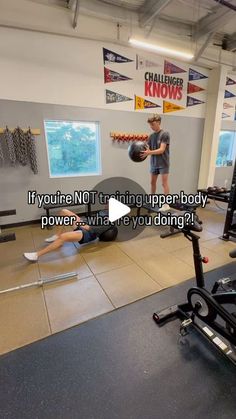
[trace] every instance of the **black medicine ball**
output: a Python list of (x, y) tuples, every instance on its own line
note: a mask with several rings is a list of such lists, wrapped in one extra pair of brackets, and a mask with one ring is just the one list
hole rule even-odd
[(106, 242), (113, 241), (115, 240), (118, 234), (118, 230), (116, 226), (112, 225), (112, 226), (101, 234), (99, 236), (99, 240), (102, 241)]
[(147, 157), (141, 158), (141, 152), (146, 150), (148, 147), (147, 143), (143, 141), (135, 141), (129, 146), (128, 150), (128, 154), (131, 160), (135, 162), (140, 162), (144, 161)]

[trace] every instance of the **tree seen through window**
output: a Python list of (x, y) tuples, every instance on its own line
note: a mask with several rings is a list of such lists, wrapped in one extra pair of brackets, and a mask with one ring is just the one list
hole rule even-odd
[(100, 156), (98, 128), (98, 124), (94, 122), (78, 122), (56, 121), (45, 121), (45, 128), (49, 161), (50, 177), (90, 175), (96, 175), (100, 173)]
[(217, 157), (216, 161), (216, 165), (217, 167), (226, 166), (232, 165), (234, 160), (235, 160), (235, 151), (236, 146), (235, 139), (235, 132), (233, 131), (221, 131), (220, 133), (219, 140)]

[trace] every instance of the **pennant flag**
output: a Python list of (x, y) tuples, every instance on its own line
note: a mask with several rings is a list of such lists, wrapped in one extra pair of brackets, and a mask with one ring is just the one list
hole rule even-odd
[(184, 70), (178, 67), (170, 62), (166, 60), (164, 62), (164, 74), (171, 74), (180, 73), (184, 73), (187, 71), (185, 70)]
[(109, 90), (106, 90), (106, 102), (107, 104), (112, 103), (122, 102), (127, 101), (133, 100), (133, 99), (117, 93)]
[(163, 113), (173, 112), (175, 111), (184, 110), (185, 108), (183, 107), (170, 102), (164, 101), (163, 102)]
[(135, 110), (146, 109), (152, 108), (161, 107), (161, 106), (145, 99), (141, 97), (135, 95)]
[(189, 97), (191, 96), (187, 96), (187, 105), (186, 105), (187, 107), (196, 105), (205, 103), (205, 102), (195, 98)]
[(226, 90), (225, 89), (225, 93), (224, 98), (229, 98), (236, 97), (236, 95), (231, 92), (230, 92)]
[(222, 113), (222, 118), (226, 118), (231, 116), (225, 113)]
[(198, 72), (197, 71), (190, 68), (189, 71), (189, 80), (198, 80), (208, 78), (208, 77)]
[(104, 68), (104, 81), (105, 83), (121, 81), (129, 80), (133, 80), (132, 79), (121, 74), (117, 72), (111, 70), (105, 67)]
[(107, 63), (123, 63), (132, 62), (135, 60), (132, 60), (116, 53), (105, 48), (103, 48), (103, 56), (104, 64)]
[(188, 82), (187, 93), (190, 94), (202, 91), (206, 90), (198, 86)]
[(233, 108), (234, 106), (230, 104), (226, 103), (223, 103), (223, 108), (226, 109)]
[(158, 67), (161, 65), (152, 61), (148, 60), (144, 57), (136, 54), (136, 70), (141, 69), (143, 69), (149, 67)]
[(227, 78), (226, 85), (232, 85), (236, 84), (236, 81), (228, 77)]

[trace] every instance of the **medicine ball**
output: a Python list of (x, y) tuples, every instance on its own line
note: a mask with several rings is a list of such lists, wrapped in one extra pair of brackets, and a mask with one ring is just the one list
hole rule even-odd
[(128, 154), (131, 160), (135, 162), (141, 162), (146, 159), (147, 155), (143, 158), (141, 158), (141, 152), (146, 150), (148, 147), (147, 143), (143, 141), (136, 141), (131, 144), (128, 149)]
[(110, 226), (108, 229), (99, 235), (99, 240), (102, 241), (106, 242), (113, 241), (115, 240), (118, 234), (118, 230), (116, 226)]

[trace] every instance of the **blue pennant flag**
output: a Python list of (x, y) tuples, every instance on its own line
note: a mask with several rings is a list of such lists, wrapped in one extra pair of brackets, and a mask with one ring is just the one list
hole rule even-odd
[(190, 68), (189, 71), (189, 78), (190, 82), (192, 80), (198, 80), (208, 78), (208, 77), (197, 71)]

